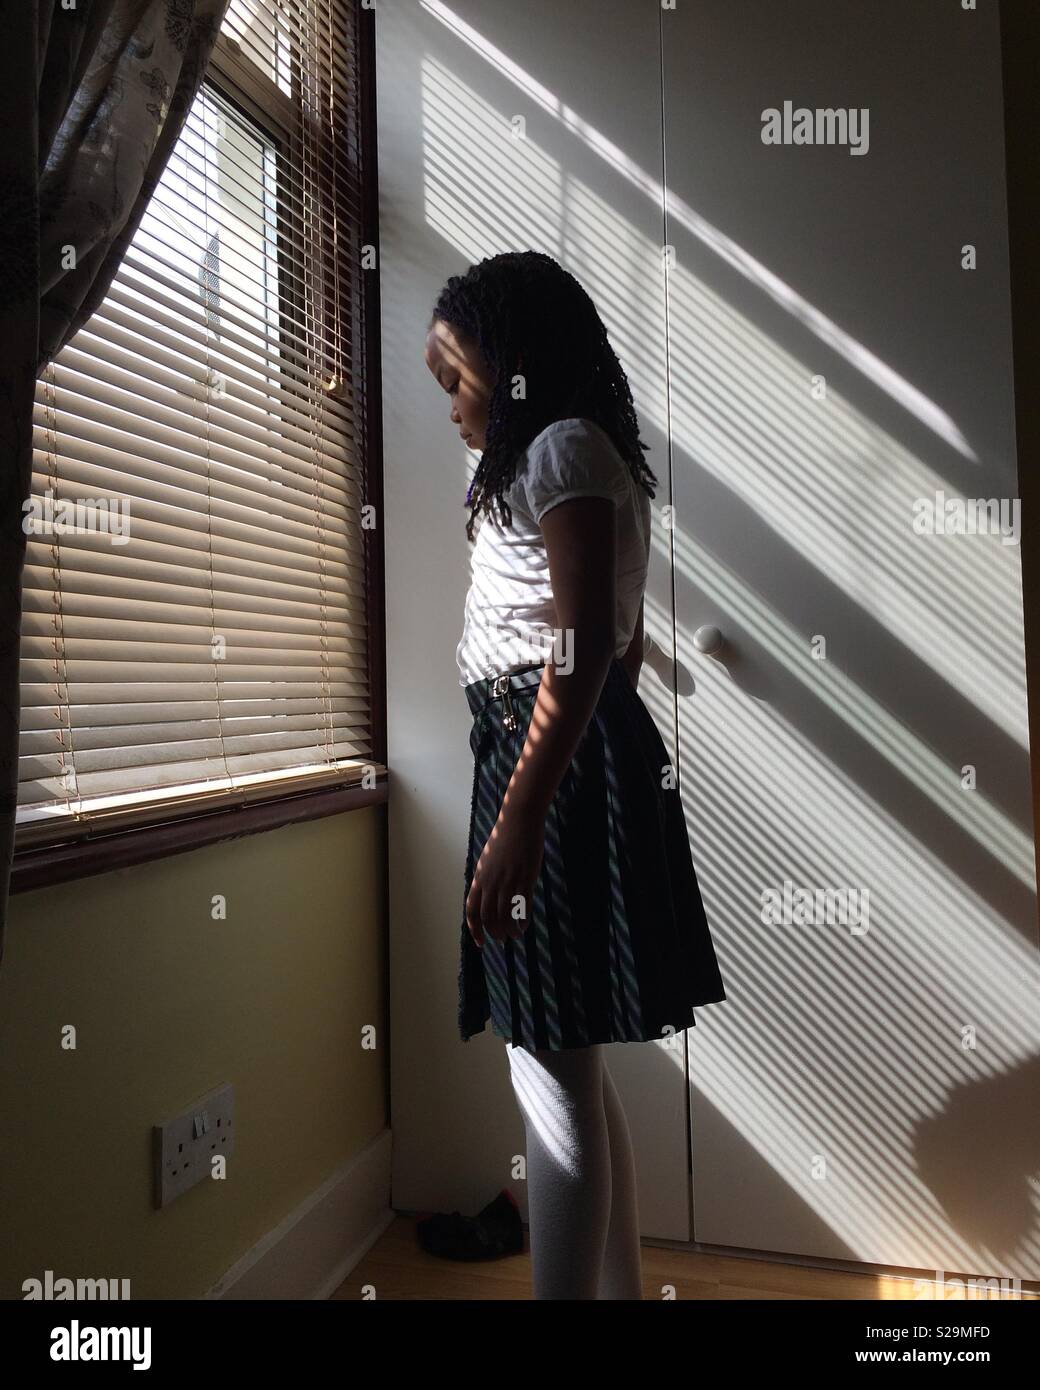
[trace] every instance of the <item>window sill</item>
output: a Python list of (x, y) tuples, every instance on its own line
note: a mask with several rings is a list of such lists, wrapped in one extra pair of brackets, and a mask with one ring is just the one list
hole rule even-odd
[(386, 802), (388, 798), (388, 774), (381, 774), (373, 788), (352, 785), (320, 789), (183, 817), (163, 824), (96, 833), (71, 843), (15, 850), (9, 891), (14, 894), (136, 865), (220, 842)]

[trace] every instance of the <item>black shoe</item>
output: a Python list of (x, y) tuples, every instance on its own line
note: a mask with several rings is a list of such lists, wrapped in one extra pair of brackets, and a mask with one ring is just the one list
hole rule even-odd
[(523, 1232), (518, 1205), (509, 1189), (504, 1189), (474, 1218), (463, 1216), (457, 1211), (447, 1214), (439, 1213), (419, 1221), (416, 1228), (420, 1246), (429, 1253), (444, 1258), (465, 1261), (497, 1258), (523, 1250)]

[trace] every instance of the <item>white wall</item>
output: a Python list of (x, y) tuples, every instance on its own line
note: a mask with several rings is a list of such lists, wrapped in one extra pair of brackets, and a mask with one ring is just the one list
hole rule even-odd
[[(428, 373), (422, 358), (425, 324), (442, 282), (480, 258), (510, 249), (545, 250), (578, 276), (597, 304), (632, 385), (650, 463), (661, 482), (654, 505), (658, 521), (647, 596), (647, 628), (668, 654), (673, 650), (668, 533), (659, 518), (670, 499), (668, 475), (661, 194), (642, 187), (632, 170), (661, 174), (659, 17), (654, 6), (470, 3), (451, 6), (382, 3), (377, 14), (390, 758), (394, 777), (390, 811), (392, 1070), (395, 1205), (400, 1208), (477, 1210), (505, 1184), (511, 1185), (512, 1156), (523, 1152), (523, 1128), (510, 1085), (504, 1045), (489, 1029), (463, 1045), (458, 1036), (456, 982), (472, 764), (467, 741), (471, 721), (454, 659), (470, 573), (463, 500), (473, 460), (449, 421), (450, 402)], [(688, 1234), (683, 1048), (666, 1057), (654, 1045), (608, 1048), (610, 1064), (636, 1131), (644, 1234), (684, 1239)], [(646, 667), (640, 689), (671, 747), (675, 723), (670, 663), (661, 659), (662, 680)], [(513, 140), (509, 122), (518, 113), (527, 119), (526, 140)]]

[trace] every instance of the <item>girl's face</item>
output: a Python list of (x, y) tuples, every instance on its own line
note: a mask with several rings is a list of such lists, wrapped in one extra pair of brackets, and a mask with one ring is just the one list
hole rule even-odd
[(494, 384), (493, 375), (486, 361), (476, 345), (461, 337), (445, 322), (436, 319), (427, 336), (424, 358), (430, 371), (449, 396), (452, 403), (450, 417), (469, 448), (477, 450), (484, 450), (488, 419), (489, 399)]

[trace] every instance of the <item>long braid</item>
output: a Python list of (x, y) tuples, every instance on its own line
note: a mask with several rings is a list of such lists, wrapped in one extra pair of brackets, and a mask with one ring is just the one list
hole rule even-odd
[[(637, 481), (653, 498), (658, 480), (642, 457), (648, 446), (640, 440), (638, 422), (627, 377), (609, 342), (607, 331), (589, 295), (572, 275), (545, 253), (527, 251), (502, 253), (471, 266), (464, 275), (450, 277), (437, 299), (429, 326), (440, 320), (467, 335), (479, 348), (496, 379), (489, 398), (485, 446), (466, 497), (470, 513), (466, 525), (467, 538), (473, 541), (475, 516), (497, 509), (505, 526), (511, 525), (511, 511), (504, 495), (514, 479), (519, 461), (534, 438), (556, 420), (577, 417), (593, 420), (609, 435)], [(526, 398), (513, 399), (513, 377), (523, 375)]]

